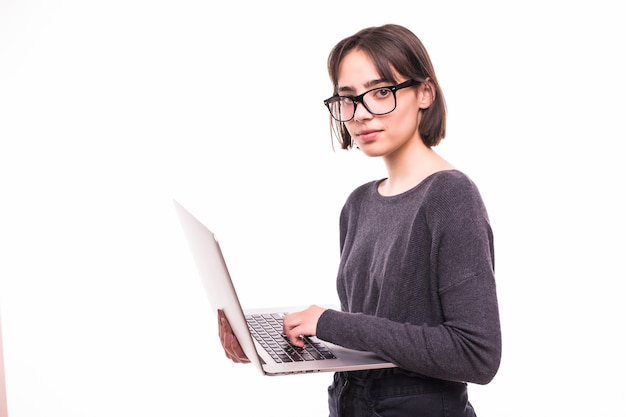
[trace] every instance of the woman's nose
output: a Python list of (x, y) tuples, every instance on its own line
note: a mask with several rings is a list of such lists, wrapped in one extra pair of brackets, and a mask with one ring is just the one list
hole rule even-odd
[(372, 114), (368, 111), (363, 102), (359, 102), (355, 104), (355, 110), (354, 119), (358, 121), (360, 121), (368, 119), (372, 117)]

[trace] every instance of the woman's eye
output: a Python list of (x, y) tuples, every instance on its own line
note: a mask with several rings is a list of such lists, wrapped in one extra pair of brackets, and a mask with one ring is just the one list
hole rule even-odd
[(349, 105), (353, 104), (353, 102), (352, 97), (348, 96), (343, 96), (341, 97), (340, 98), (340, 104), (345, 105)]
[(387, 88), (382, 88), (378, 90), (377, 91), (377, 96), (383, 98), (391, 94), (391, 90)]

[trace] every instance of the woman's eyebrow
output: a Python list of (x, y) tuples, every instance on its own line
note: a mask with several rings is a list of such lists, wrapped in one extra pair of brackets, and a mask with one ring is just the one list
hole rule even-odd
[[(388, 83), (388, 80), (384, 79), (374, 79), (376, 80), (371, 80), (365, 83), (364, 86), (366, 90), (373, 88), (377, 85), (378, 85), (382, 83)], [(353, 87), (347, 86), (342, 86), (337, 89), (338, 93), (343, 92), (354, 92), (357, 90)]]

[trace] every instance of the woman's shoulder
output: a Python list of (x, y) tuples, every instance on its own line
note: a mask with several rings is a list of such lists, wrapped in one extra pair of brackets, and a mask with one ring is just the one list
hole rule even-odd
[(457, 169), (452, 169), (448, 170), (444, 170), (436, 172), (427, 177), (423, 182), (430, 190), (444, 193), (459, 192), (465, 190), (465, 192), (477, 192), (478, 190), (476, 185), (472, 179), (465, 173)]
[(468, 175), (462, 171), (456, 168), (452, 168), (454, 169), (449, 169), (437, 171), (430, 175), (430, 176), (426, 178), (435, 181), (460, 182), (472, 181), (471, 180)]
[(427, 179), (426, 194), (424, 201), (431, 207), (439, 211), (454, 213), (462, 213), (471, 212), (474, 210), (484, 210), (484, 204), (479, 190), (476, 184), (468, 175), (461, 171), (456, 169), (437, 172)]
[(375, 180), (369, 181), (356, 187), (348, 196), (348, 200), (352, 200), (365, 198), (376, 193), (378, 186), (383, 179), (379, 179)]

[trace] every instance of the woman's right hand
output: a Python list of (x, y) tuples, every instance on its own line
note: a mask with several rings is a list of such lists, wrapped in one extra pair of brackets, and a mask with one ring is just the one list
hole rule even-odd
[(236, 363), (248, 363), (250, 362), (240, 345), (222, 309), (217, 309), (218, 317), (218, 321), (219, 337), (227, 357)]

